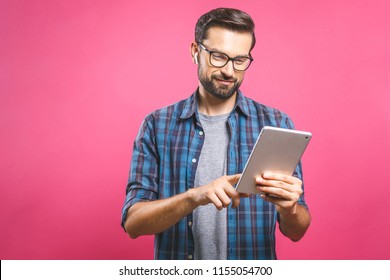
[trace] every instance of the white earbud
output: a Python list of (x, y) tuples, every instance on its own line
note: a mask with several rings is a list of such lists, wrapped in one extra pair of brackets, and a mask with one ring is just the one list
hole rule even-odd
[(198, 57), (198, 53), (197, 51), (194, 55), (195, 64), (198, 64), (198, 60), (197, 55)]

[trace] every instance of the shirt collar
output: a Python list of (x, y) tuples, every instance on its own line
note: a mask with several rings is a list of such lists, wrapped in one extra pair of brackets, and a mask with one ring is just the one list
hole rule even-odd
[[(197, 98), (198, 90), (197, 90), (185, 101), (184, 106), (182, 112), (180, 116), (181, 119), (187, 119), (194, 115), (198, 115), (197, 108)], [(249, 114), (249, 106), (247, 101), (244, 96), (240, 90), (237, 91), (237, 96), (235, 105), (233, 109), (233, 111), (238, 110), (236, 111), (241, 111), (244, 115), (248, 116)]]

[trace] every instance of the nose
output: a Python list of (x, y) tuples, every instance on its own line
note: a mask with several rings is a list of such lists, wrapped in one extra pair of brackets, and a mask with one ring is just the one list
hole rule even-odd
[(223, 74), (228, 77), (232, 77), (234, 75), (234, 71), (233, 62), (231, 59), (225, 66), (221, 68), (221, 70), (222, 74)]

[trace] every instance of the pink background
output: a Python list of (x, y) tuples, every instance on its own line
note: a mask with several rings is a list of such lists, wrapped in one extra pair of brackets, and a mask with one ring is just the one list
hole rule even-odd
[(258, 42), (253, 53), (255, 60), (248, 72), (242, 89), (247, 96), (287, 112), (293, 119), (298, 129), (312, 131), (313, 139), (303, 159), (307, 201), (313, 217), (312, 225), (302, 241), (294, 243), (278, 234), (277, 251), (280, 259), (390, 259), (389, 183), (390, 135), (390, 2), (377, 0), (285, 1), (166, 1), (107, 1), (62, 1), (0, 0), (0, 171), (0, 259), (148, 259), (153, 257), (153, 236), (130, 240), (120, 226), (121, 209), (124, 198), (133, 141), (143, 117), (151, 111), (188, 97), (197, 87), (196, 67), (188, 54), (197, 17), (210, 9), (221, 6), (240, 8), (250, 13), (255, 21)]

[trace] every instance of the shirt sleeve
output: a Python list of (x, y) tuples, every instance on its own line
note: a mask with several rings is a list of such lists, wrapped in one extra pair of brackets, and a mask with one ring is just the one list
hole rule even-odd
[(153, 117), (150, 115), (146, 117), (141, 126), (134, 142), (131, 165), (128, 182), (126, 189), (126, 196), (122, 212), (122, 220), (121, 225), (124, 227), (128, 209), (137, 202), (144, 201), (150, 201), (158, 199), (158, 185), (159, 159), (156, 146)]
[[(298, 200), (298, 204), (302, 205), (303, 206), (307, 209), (308, 209), (308, 207), (305, 201), (304, 194), (304, 182), (303, 177), (302, 164), (300, 160), (293, 174), (293, 176), (299, 178), (302, 182), (302, 189), (303, 193), (302, 194)], [(283, 114), (284, 121), (283, 119), (282, 122), (282, 126), (283, 128), (294, 129), (294, 125), (291, 119), (285, 114)]]

